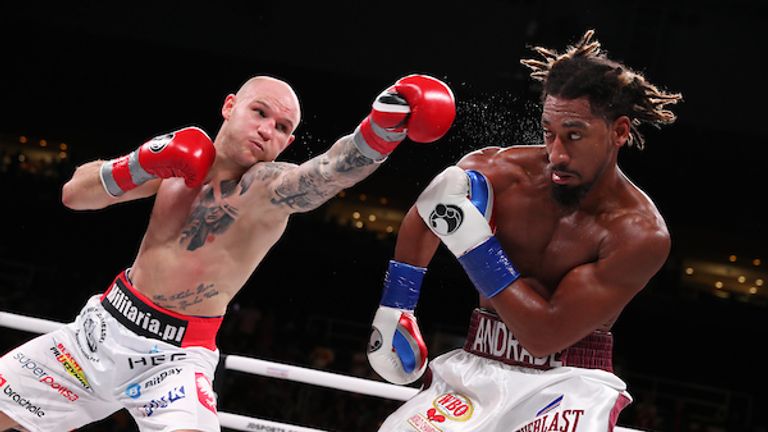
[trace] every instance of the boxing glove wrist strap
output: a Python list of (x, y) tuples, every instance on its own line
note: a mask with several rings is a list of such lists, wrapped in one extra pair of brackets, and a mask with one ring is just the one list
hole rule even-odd
[(376, 161), (383, 161), (406, 136), (405, 130), (388, 130), (377, 125), (368, 115), (356, 129), (353, 136), (354, 142), (359, 151), (365, 156)]
[(422, 281), (427, 269), (422, 267), (415, 266), (395, 260), (390, 260), (388, 270), (385, 276), (384, 287), (380, 304), (386, 306), (399, 309), (414, 310), (418, 301)]
[(468, 276), (479, 292), (488, 298), (492, 298), (520, 277), (520, 273), (514, 266), (509, 259), (495, 236), (491, 236), (487, 240), (458, 258)]
[(104, 162), (100, 168), (100, 176), (103, 187), (108, 194), (113, 197), (117, 197), (155, 177), (144, 170), (139, 163), (138, 159), (139, 155), (139, 150), (135, 150), (129, 154), (119, 158)]

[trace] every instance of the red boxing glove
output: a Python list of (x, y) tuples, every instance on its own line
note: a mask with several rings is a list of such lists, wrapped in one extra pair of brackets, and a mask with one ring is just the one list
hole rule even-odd
[(100, 173), (103, 186), (109, 195), (116, 197), (154, 178), (183, 177), (188, 187), (193, 188), (201, 185), (214, 161), (215, 157), (215, 149), (211, 140), (203, 130), (195, 127), (189, 127), (171, 133), (153, 138), (128, 155), (106, 162), (101, 166)]
[(365, 155), (377, 159), (392, 152), (403, 139), (407, 136), (416, 142), (425, 143), (436, 141), (447, 133), (455, 117), (455, 102), (453, 94), (449, 87), (441, 81), (427, 75), (410, 75), (399, 80), (392, 86), (379, 95), (375, 101), (370, 115), (365, 118), (355, 133), (355, 142)]
[(424, 75), (410, 75), (399, 80), (394, 87), (395, 91), (406, 100), (411, 108), (411, 113), (406, 122), (407, 134), (412, 141), (419, 143), (428, 143), (436, 141), (446, 134), (455, 118), (456, 113), (454, 96), (450, 88), (440, 80)]

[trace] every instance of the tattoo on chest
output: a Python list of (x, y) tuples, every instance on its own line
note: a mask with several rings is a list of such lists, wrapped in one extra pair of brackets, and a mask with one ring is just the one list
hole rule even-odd
[(214, 288), (214, 284), (199, 284), (195, 290), (189, 289), (168, 295), (161, 294), (152, 296), (153, 302), (159, 306), (173, 310), (180, 310), (185, 311), (189, 307), (200, 303), (219, 294), (219, 291)]
[[(180, 244), (185, 245), (189, 251), (195, 250), (203, 246), (208, 242), (214, 241), (216, 236), (222, 234), (227, 231), (237, 218), (239, 210), (225, 200), (234, 194), (238, 185), (235, 180), (229, 180), (220, 183), (221, 195), (221, 200), (217, 202), (212, 188), (205, 192), (192, 210), (182, 231)], [(242, 186), (247, 188), (250, 184)]]

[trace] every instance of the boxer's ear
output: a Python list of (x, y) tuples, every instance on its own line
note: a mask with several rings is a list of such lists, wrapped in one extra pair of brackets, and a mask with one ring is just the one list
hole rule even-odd
[(221, 112), (223, 118), (228, 121), (230, 118), (236, 102), (236, 95), (230, 93), (225, 99), (224, 103), (222, 107)]
[(631, 134), (631, 120), (626, 116), (621, 116), (614, 121), (611, 126), (611, 136), (613, 145), (617, 147), (621, 147), (625, 145), (629, 141)]

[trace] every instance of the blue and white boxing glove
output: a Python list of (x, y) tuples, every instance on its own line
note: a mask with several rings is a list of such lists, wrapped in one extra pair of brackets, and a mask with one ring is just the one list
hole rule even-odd
[(493, 233), (493, 193), (491, 184), (483, 174), (473, 170), (466, 171), (454, 165), (445, 170), (432, 181), (418, 198), (416, 204), (418, 212), (429, 228), (458, 259), (478, 291), (487, 298), (492, 298), (520, 277), (520, 274), (511, 262)]
[(428, 354), (414, 314), (420, 291), (422, 281), (427, 269), (394, 260), (391, 260), (386, 274), (381, 302), (373, 320), (367, 355), (370, 364), (374, 371), (387, 381), (397, 384), (407, 384), (419, 379), (426, 369), (428, 362)]

